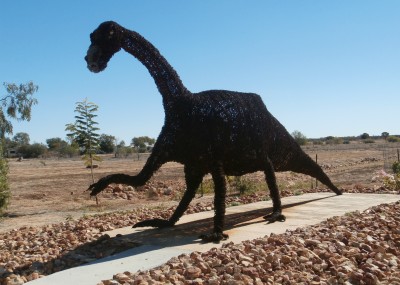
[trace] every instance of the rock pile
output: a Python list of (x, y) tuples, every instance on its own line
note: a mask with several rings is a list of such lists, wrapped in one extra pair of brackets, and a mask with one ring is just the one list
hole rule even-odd
[(164, 197), (171, 197), (177, 193), (184, 191), (186, 185), (181, 181), (167, 181), (163, 182), (159, 181), (156, 182), (150, 181), (143, 186), (135, 188), (131, 186), (128, 186), (120, 184), (114, 184), (110, 185), (100, 194), (102, 198), (109, 199), (117, 199), (136, 200), (146, 198), (156, 199)]

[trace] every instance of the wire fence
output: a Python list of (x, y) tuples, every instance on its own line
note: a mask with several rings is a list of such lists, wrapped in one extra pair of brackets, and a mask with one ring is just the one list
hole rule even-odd
[(384, 168), (387, 172), (391, 170), (394, 162), (400, 162), (400, 148), (397, 148), (383, 147), (382, 151), (384, 163)]
[(336, 153), (341, 153), (341, 155), (348, 153), (348, 154), (357, 152), (361, 154), (362, 153), (374, 153), (374, 157), (382, 161), (382, 168), (387, 172), (391, 172), (393, 163), (400, 161), (400, 143), (391, 143), (382, 141), (384, 142), (372, 143), (353, 143), (349, 144), (315, 145), (309, 145), (302, 147), (309, 155), (315, 159), (317, 158), (319, 153), (327, 152)]

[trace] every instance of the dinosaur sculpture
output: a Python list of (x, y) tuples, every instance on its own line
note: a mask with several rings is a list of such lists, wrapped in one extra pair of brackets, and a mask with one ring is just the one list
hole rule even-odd
[(121, 26), (114, 22), (103, 22), (90, 36), (91, 44), (85, 58), (89, 70), (96, 73), (104, 70), (112, 56), (122, 48), (135, 57), (146, 67), (153, 78), (162, 96), (165, 113), (165, 123), (144, 168), (136, 175), (114, 174), (104, 177), (89, 187), (92, 195), (96, 195), (112, 183), (119, 183), (134, 186), (144, 185), (165, 162), (174, 161), (183, 164), (187, 188), (179, 204), (169, 220), (157, 219), (145, 220), (134, 225), (134, 227), (150, 226), (159, 228), (172, 226), (179, 220), (193, 198), (205, 174), (211, 173), (215, 186), (214, 209), (215, 207), (214, 226), (213, 232), (201, 236), (205, 242), (213, 241), (217, 242), (229, 237), (223, 233), (224, 223), (226, 186), (225, 175), (237, 176), (263, 170), (273, 203), (273, 212), (265, 218), (271, 222), (283, 219), (281, 202), (274, 171), (292, 171), (309, 175), (317, 179), (338, 195), (342, 194), (323, 171), (299, 146), (283, 126), (270, 114), (259, 95), (222, 90), (215, 90), (193, 93), (186, 89), (176, 72), (154, 46), (140, 35)]

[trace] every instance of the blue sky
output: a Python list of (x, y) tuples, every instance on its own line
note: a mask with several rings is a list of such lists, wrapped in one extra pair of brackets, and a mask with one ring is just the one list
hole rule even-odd
[[(39, 104), (34, 107), (31, 122), (14, 122), (14, 133), (25, 132), (29, 134), (32, 142), (44, 142), (49, 138), (66, 136), (65, 124), (74, 122), (75, 103), (86, 98), (99, 105), (98, 118), (100, 133), (110, 134), (128, 143), (134, 137), (147, 135), (156, 138), (164, 122), (164, 115), (161, 98), (152, 79), (145, 68), (133, 57), (122, 51), (112, 58), (106, 70), (99, 74), (89, 73), (84, 59), (89, 43), (89, 35), (102, 21), (113, 20), (129, 29), (137, 31), (154, 44), (177, 71), (186, 87), (193, 92), (214, 89), (221, 89), (259, 93), (271, 113), (291, 132), (298, 130), (309, 138), (332, 136), (356, 136), (366, 132), (372, 135), (379, 135), (384, 131), (399, 135), (400, 81), (400, 1), (394, 0), (371, 1), (367, 0), (305, 1), (239, 0), (155, 0), (141, 1), (131, 0), (109, 1), (100, 0), (74, 1), (37, 0), (33, 1), (2, 0), (0, 7), (0, 82), (24, 83), (30, 81), (40, 86), (37, 95)], [(0, 88), (0, 95), (5, 96), (5, 88)]]

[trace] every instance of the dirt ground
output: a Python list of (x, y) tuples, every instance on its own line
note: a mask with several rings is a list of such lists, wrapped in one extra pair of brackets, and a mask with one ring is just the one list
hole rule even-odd
[[(57, 223), (72, 218), (77, 218), (83, 215), (99, 213), (109, 211), (126, 210), (145, 205), (159, 206), (168, 203), (176, 203), (180, 196), (176, 194), (184, 190), (183, 166), (176, 163), (166, 163), (151, 180), (149, 184), (156, 185), (162, 183), (163, 187), (167, 187), (176, 195), (163, 196), (154, 198), (142, 192), (129, 199), (115, 199), (115, 197), (100, 195), (100, 205), (96, 206), (95, 200), (89, 198), (89, 193), (84, 191), (93, 182), (89, 171), (78, 157), (73, 159), (43, 159), (23, 160), (19, 162), (15, 159), (11, 159), (9, 163), (10, 171), (9, 176), (12, 198), (5, 217), (0, 222), (0, 232), (4, 232), (14, 228), (18, 228), (27, 225), (33, 226)], [(325, 146), (307, 147), (306, 151), (313, 159), (318, 154), (318, 162), (323, 168), (334, 183), (340, 187), (345, 187), (375, 186), (371, 180), (375, 173), (384, 167), (384, 158), (382, 150), (382, 144), (375, 144), (367, 145), (347, 147), (337, 146), (329, 147)], [(124, 159), (105, 155), (103, 161), (99, 163), (99, 167), (94, 170), (95, 180), (112, 173), (137, 174), (145, 163), (146, 157), (144, 156), (138, 161), (136, 156)], [(315, 186), (315, 181), (310, 177), (294, 173), (286, 172), (277, 174), (278, 184), (281, 189), (311, 188)], [(249, 176), (259, 181), (263, 181), (262, 173), (256, 173)], [(318, 187), (324, 187), (320, 183)]]

